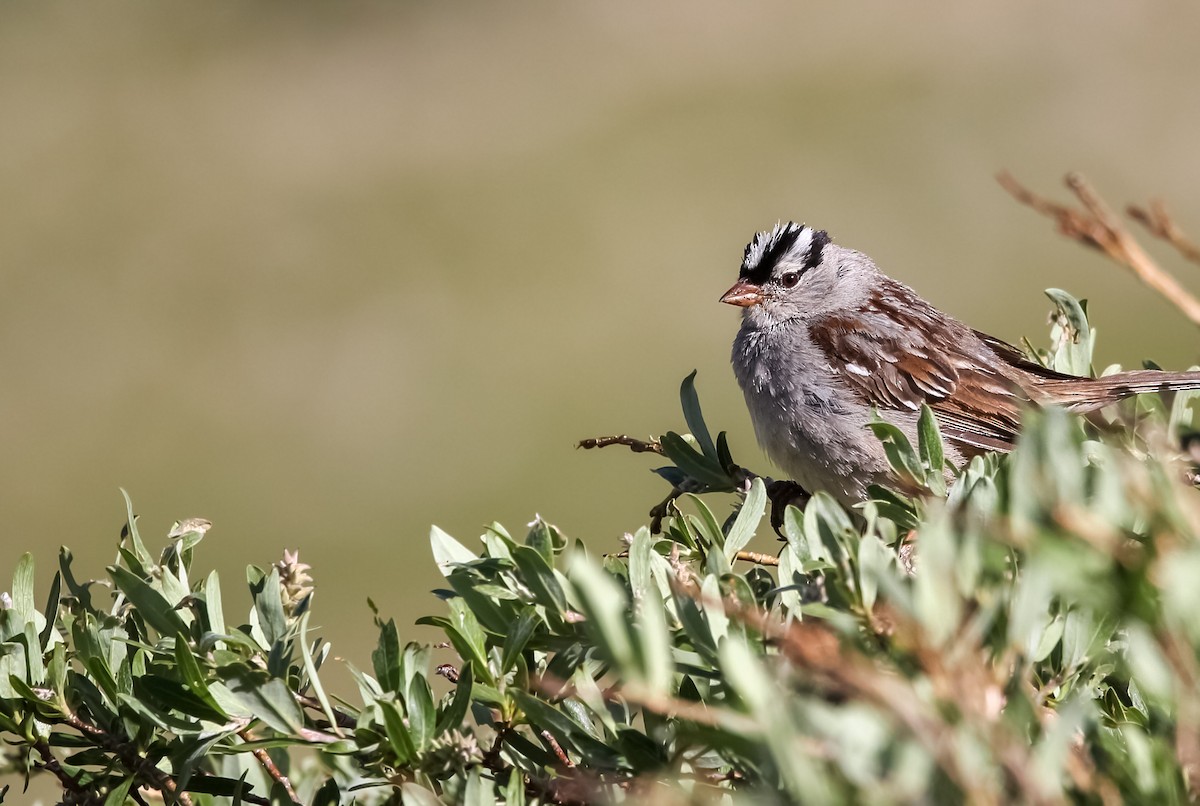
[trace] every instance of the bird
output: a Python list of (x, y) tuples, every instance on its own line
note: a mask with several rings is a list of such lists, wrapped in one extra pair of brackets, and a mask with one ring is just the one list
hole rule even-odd
[(899, 427), (913, 445), (917, 443), (917, 423), (923, 404), (930, 408), (943, 437), (946, 458), (957, 467), (986, 452), (1009, 452), (1017, 439), (1024, 409), (1054, 405), (1085, 414), (1138, 394), (1200, 388), (1200, 372), (1129, 371), (1098, 378), (1072, 376), (1041, 366), (1013, 345), (972, 328), (932, 305), (909, 287), (883, 273), (868, 255), (834, 243), (826, 231), (790, 221), (757, 233), (745, 249), (737, 281), (719, 300), (743, 309), (741, 325), (733, 344), (731, 360), (759, 442), (771, 460), (807, 492), (825, 491), (847, 507), (867, 499), (870, 485), (897, 486), (882, 444), (868, 426), (881, 418)]

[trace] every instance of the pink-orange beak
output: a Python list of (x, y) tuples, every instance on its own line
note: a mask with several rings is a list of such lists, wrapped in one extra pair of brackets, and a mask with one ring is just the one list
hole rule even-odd
[(763, 296), (761, 287), (746, 280), (740, 280), (720, 297), (720, 302), (746, 308), (762, 303)]

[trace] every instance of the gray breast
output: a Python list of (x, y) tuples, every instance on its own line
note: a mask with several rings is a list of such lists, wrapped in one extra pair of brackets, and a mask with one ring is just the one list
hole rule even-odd
[(825, 490), (846, 504), (863, 499), (866, 487), (888, 471), (881, 445), (867, 427), (872, 412), (831, 370), (819, 349), (813, 344), (803, 323), (796, 322), (763, 330), (744, 323), (733, 345), (732, 364), (741, 385), (758, 439), (770, 458), (795, 480), (810, 491)]

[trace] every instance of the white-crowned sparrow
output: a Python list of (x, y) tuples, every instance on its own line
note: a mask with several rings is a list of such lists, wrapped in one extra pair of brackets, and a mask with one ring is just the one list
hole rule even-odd
[(914, 445), (920, 405), (927, 402), (938, 421), (949, 460), (959, 465), (980, 452), (1010, 450), (1017, 435), (1022, 408), (1031, 405), (1058, 405), (1077, 412), (1089, 412), (1139, 393), (1200, 388), (1200, 373), (1132, 371), (1095, 379), (1065, 375), (1039, 366), (1011, 345), (970, 328), (934, 307), (906, 286), (881, 273), (867, 255), (833, 244), (825, 232), (790, 222), (757, 234), (746, 248), (737, 283), (722, 296), (720, 301), (744, 308), (742, 325), (733, 345), (732, 363), (746, 400), (758, 439), (772, 460), (808, 491), (825, 490), (847, 505), (865, 499), (868, 484), (887, 482), (891, 476), (881, 443), (868, 428), (874, 411), (903, 430)]

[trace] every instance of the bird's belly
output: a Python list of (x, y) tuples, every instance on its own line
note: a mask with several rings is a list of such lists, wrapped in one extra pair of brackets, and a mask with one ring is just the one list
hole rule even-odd
[(822, 389), (796, 390), (785, 396), (748, 391), (746, 398), (758, 441), (771, 460), (809, 492), (826, 491), (846, 506), (865, 499), (867, 485), (884, 480), (888, 472), (888, 465), (881, 445), (868, 428), (869, 412), (840, 406), (832, 392)]

